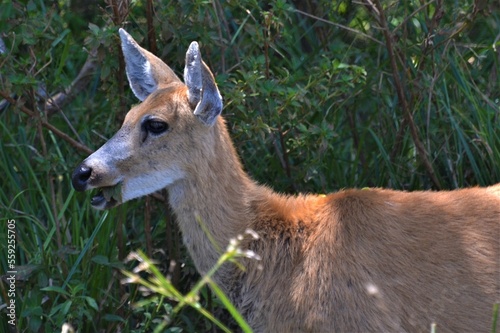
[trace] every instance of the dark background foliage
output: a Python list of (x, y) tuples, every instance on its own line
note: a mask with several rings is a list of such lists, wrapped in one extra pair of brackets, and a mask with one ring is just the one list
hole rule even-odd
[[(104, 143), (118, 128), (129, 107), (137, 102), (127, 86), (117, 31), (123, 26), (144, 46), (162, 58), (181, 76), (186, 48), (193, 39), (200, 42), (204, 59), (214, 72), (225, 102), (224, 114), (245, 167), (255, 179), (282, 192), (327, 192), (349, 187), (381, 186), (407, 190), (433, 190), (492, 184), (500, 181), (500, 51), (500, 7), (497, 2), (480, 0), (383, 1), (241, 0), (146, 1), (100, 0), (85, 1), (3, 0), (0, 5), (0, 200), (0, 267), (7, 272), (6, 220), (16, 219), (17, 253), (17, 326), (13, 328), (0, 316), (0, 331), (57, 332), (67, 322), (80, 332), (146, 332), (166, 316), (173, 321), (167, 331), (207, 331), (213, 326), (189, 307), (172, 317), (172, 303), (164, 298), (137, 308), (131, 305), (144, 297), (136, 287), (119, 284), (123, 276), (119, 269), (132, 267), (122, 262), (130, 250), (143, 249), (184, 293), (199, 279), (183, 246), (163, 193), (123, 205), (105, 215), (90, 208), (88, 194), (75, 194), (69, 181), (72, 170), (84, 157)], [(223, 319), (227, 318), (207, 288), (202, 290), (201, 302)], [(5, 311), (7, 285), (4, 279), (0, 283), (0, 312)]]

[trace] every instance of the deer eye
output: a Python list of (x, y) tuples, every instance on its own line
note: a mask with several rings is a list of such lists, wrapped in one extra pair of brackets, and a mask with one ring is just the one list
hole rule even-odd
[(161, 121), (153, 119), (149, 119), (145, 121), (144, 125), (144, 129), (149, 133), (157, 135), (163, 133), (168, 130), (169, 126), (166, 122)]

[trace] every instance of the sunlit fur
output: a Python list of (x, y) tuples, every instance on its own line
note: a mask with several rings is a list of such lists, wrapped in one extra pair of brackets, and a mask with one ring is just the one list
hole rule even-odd
[[(345, 190), (327, 195), (281, 195), (251, 180), (242, 167), (223, 120), (220, 116), (213, 126), (206, 126), (193, 114), (194, 106), (189, 105), (186, 86), (173, 79), (165, 65), (155, 58), (150, 61), (159, 88), (129, 112), (117, 137), (111, 140), (99, 154), (88, 158), (85, 163), (96, 167), (91, 187), (108, 186), (118, 179), (127, 185), (129, 179), (139, 179), (152, 172), (166, 172), (175, 167), (178, 177), (168, 184), (170, 203), (176, 215), (187, 248), (199, 272), (203, 274), (213, 266), (220, 255), (216, 247), (224, 250), (229, 240), (251, 228), (261, 237), (257, 240), (247, 236), (240, 245), (257, 253), (263, 260), (243, 259), (244, 271), (233, 264), (225, 264), (215, 277), (216, 281), (229, 296), (256, 332), (429, 332), (432, 323), (437, 323), (437, 332), (486, 332), (491, 329), (493, 304), (500, 300), (499, 286), (500, 272), (500, 184), (485, 188), (474, 188), (443, 192), (405, 192), (381, 189)], [(141, 119), (152, 114), (168, 122), (171, 129), (164, 135), (141, 142)], [(151, 193), (158, 188), (134, 189), (139, 194)], [(123, 197), (127, 197), (129, 189), (124, 185)], [(114, 157), (106, 156), (105, 151), (113, 153)], [(212, 244), (207, 231), (217, 245)]]

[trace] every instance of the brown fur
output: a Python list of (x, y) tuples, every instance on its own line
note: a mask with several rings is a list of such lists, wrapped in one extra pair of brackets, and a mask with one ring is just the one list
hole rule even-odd
[[(215, 278), (239, 309), (256, 332), (429, 332), (431, 323), (436, 323), (439, 332), (484, 332), (490, 330), (493, 304), (500, 299), (499, 286), (500, 184), (485, 188), (474, 188), (444, 192), (404, 192), (381, 189), (347, 190), (327, 195), (284, 196), (257, 184), (244, 172), (222, 118), (211, 127), (203, 125), (193, 114), (193, 106), (189, 105), (186, 87), (171, 78), (159, 77), (158, 90), (129, 112), (121, 130), (99, 151), (81, 164), (93, 170), (86, 188), (109, 186), (121, 181), (126, 189), (128, 180), (159, 169), (176, 168), (182, 171), (182, 177), (169, 184), (170, 203), (177, 217), (185, 243), (200, 273), (205, 273), (213, 266), (220, 255), (199, 223), (203, 224), (220, 248), (224, 248), (230, 240), (250, 228), (259, 233), (259, 240), (245, 239), (241, 245), (256, 252), (263, 260), (244, 259), (246, 270), (242, 271), (232, 264), (224, 265)], [(152, 114), (164, 119), (171, 127), (167, 134), (141, 142), (140, 120)], [(151, 62), (155, 73), (170, 73), (156, 60)], [(110, 158), (122, 154), (124, 159)]]

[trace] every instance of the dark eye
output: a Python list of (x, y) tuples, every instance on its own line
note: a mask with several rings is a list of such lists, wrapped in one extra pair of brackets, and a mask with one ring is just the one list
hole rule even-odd
[(168, 124), (162, 121), (150, 119), (145, 122), (144, 127), (147, 132), (154, 134), (160, 134), (168, 130), (169, 127)]

